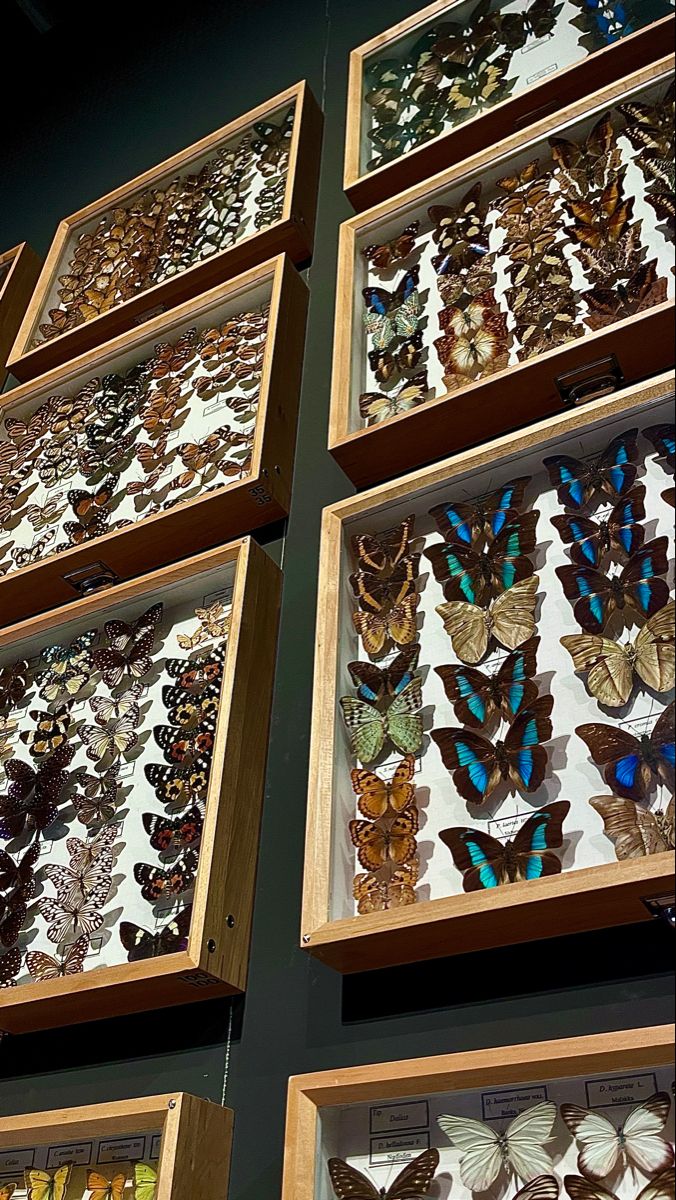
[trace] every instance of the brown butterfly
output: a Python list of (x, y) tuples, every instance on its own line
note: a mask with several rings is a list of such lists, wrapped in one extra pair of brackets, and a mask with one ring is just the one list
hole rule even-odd
[(351, 778), (353, 789), (358, 798), (358, 804), (361, 814), (369, 820), (374, 821), (393, 814), (401, 814), (412, 805), (415, 797), (415, 787), (412, 782), (415, 771), (415, 757), (407, 754), (398, 765), (391, 780), (383, 780), (374, 772), (356, 769), (352, 771)]
[(409, 258), (415, 249), (416, 241), (420, 228), (420, 221), (415, 221), (405, 228), (403, 232), (388, 243), (368, 246), (363, 252), (364, 257), (380, 271), (384, 271), (405, 261)]
[(650, 810), (630, 799), (616, 796), (597, 796), (588, 801), (602, 818), (606, 835), (614, 842), (617, 859), (621, 861), (676, 850), (676, 840), (674, 826), (674, 796), (670, 801), (666, 811)]
[(416, 857), (417, 851), (416, 835), (419, 829), (419, 818), (416, 808), (412, 806), (403, 812), (376, 822), (357, 820), (350, 822), (350, 835), (357, 852), (360, 865), (367, 871), (377, 871), (390, 862), (398, 866), (404, 866)]
[(93, 492), (78, 489), (68, 492), (68, 501), (77, 520), (64, 523), (64, 531), (71, 542), (76, 545), (93, 538), (100, 536), (107, 531), (110, 519), (109, 507), (114, 496), (119, 482), (119, 476), (112, 474)]
[(57, 709), (54, 713), (35, 710), (30, 712), (30, 718), (36, 727), (29, 730), (23, 730), (20, 735), (22, 742), (28, 746), (32, 757), (39, 760), (48, 757), (68, 741), (68, 731), (72, 720), (68, 708), (64, 706)]
[(354, 878), (353, 893), (360, 915), (391, 910), (396, 908), (407, 907), (417, 902), (416, 885), (419, 873), (419, 864), (415, 861), (390, 873), (389, 880), (382, 880), (372, 873), (360, 874)]
[(412, 1163), (408, 1164), (387, 1189), (379, 1189), (365, 1176), (343, 1160), (335, 1158), (329, 1160), (328, 1168), (334, 1192), (338, 1200), (418, 1200), (422, 1200), (429, 1195), (430, 1189), (440, 1162), (439, 1150), (431, 1149), (426, 1151)]

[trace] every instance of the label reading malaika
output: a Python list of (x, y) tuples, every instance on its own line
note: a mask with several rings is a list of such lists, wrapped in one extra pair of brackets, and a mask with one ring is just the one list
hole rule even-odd
[(429, 1128), (430, 1119), (429, 1112), (429, 1104), (427, 1100), (394, 1105), (383, 1105), (370, 1108), (370, 1132), (372, 1136), (382, 1134), (397, 1134), (405, 1130), (417, 1130)]
[(640, 1104), (653, 1095), (658, 1091), (657, 1079), (654, 1073), (625, 1076), (619, 1078), (610, 1078), (599, 1080), (592, 1080), (586, 1084), (588, 1107), (591, 1109)]
[(548, 1100), (548, 1092), (545, 1086), (530, 1088), (528, 1087), (487, 1092), (482, 1094), (482, 1112), (484, 1121), (497, 1120), (511, 1120), (527, 1109)]
[(370, 1166), (375, 1167), (396, 1164), (404, 1164), (414, 1160), (430, 1148), (430, 1135), (426, 1132), (414, 1133), (404, 1135), (371, 1139), (370, 1152)]

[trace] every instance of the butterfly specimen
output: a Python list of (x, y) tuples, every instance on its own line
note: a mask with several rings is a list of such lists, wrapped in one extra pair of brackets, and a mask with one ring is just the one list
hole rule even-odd
[(137, 717), (138, 702), (143, 693), (144, 686), (138, 679), (121, 695), (116, 697), (98, 696), (91, 697), (89, 703), (98, 724), (104, 726), (112, 721), (118, 720), (132, 714)]
[(53, 754), (38, 765), (36, 769), (15, 758), (5, 764), (5, 774), (9, 783), (6, 795), (0, 798), (0, 837), (7, 841), (21, 834), (26, 827), (42, 832), (56, 819), (62, 791), (68, 780), (68, 774), (65, 769), (71, 762), (75, 752), (72, 746), (64, 744)]
[(89, 1200), (124, 1200), (124, 1192), (127, 1179), (126, 1172), (117, 1172), (112, 1179), (108, 1179), (97, 1170), (88, 1169), (87, 1174), (87, 1187), (90, 1191)]
[(58, 959), (39, 951), (29, 951), (26, 956), (26, 966), (32, 978), (39, 982), (44, 982), (74, 975), (82, 972), (89, 947), (89, 938), (84, 935), (67, 948), (62, 958)]
[(420, 221), (415, 221), (408, 226), (390, 242), (379, 245), (370, 245), (363, 252), (365, 258), (379, 271), (385, 271), (402, 263), (412, 255), (416, 245), (416, 240), (420, 230)]
[(49, 756), (65, 744), (68, 738), (68, 732), (72, 719), (67, 707), (60, 707), (55, 713), (32, 710), (29, 715), (36, 728), (22, 731), (20, 735), (22, 741), (29, 747), (29, 751), (32, 757), (39, 760)]
[(460, 1176), (464, 1186), (473, 1191), (487, 1191), (504, 1172), (530, 1183), (540, 1175), (551, 1173), (552, 1160), (546, 1146), (552, 1137), (552, 1132), (558, 1111), (554, 1103), (542, 1103), (526, 1110), (517, 1116), (502, 1134), (482, 1122), (467, 1118), (451, 1116), (440, 1116), (438, 1124), (453, 1145), (461, 1151)]
[(388, 878), (382, 879), (371, 873), (356, 875), (352, 892), (360, 915), (411, 906), (418, 901), (415, 889), (418, 880), (419, 866), (417, 858), (399, 869), (390, 871)]
[(0, 711), (19, 705), (25, 696), (28, 689), (29, 673), (28, 663), (24, 660), (20, 660), (15, 663), (0, 669)]
[(661, 537), (645, 545), (631, 557), (618, 575), (609, 576), (605, 573), (585, 567), (572, 566), (558, 567), (556, 572), (562, 583), (567, 598), (573, 605), (575, 617), (582, 629), (591, 634), (602, 634), (614, 612), (630, 609), (645, 618), (651, 617), (669, 602), (669, 586), (660, 576), (667, 574), (669, 565), (667, 557), (668, 537)]
[(164, 752), (166, 763), (187, 768), (196, 766), (206, 769), (213, 749), (214, 737), (214, 722), (195, 730), (189, 731), (168, 726), (158, 726), (153, 729), (156, 742)]
[(140, 961), (173, 953), (178, 953), (187, 950), (193, 908), (189, 906), (181, 910), (179, 914), (162, 927), (159, 931), (152, 933), (128, 922), (121, 922), (119, 927), (120, 939), (130, 962)]
[(19, 547), (11, 551), (12, 558), (17, 569), (21, 569), (25, 567), (33, 565), (45, 556), (47, 550), (55, 539), (57, 532), (53, 529), (49, 529), (36, 539), (30, 547)]
[(184, 732), (193, 731), (198, 727), (215, 728), (220, 706), (220, 698), (218, 692), (214, 694), (204, 694), (199, 698), (189, 697), (178, 688), (164, 687), (163, 692), (163, 700), (169, 709), (168, 716), (172, 725), (179, 726)]
[(643, 430), (644, 435), (650, 441), (658, 455), (666, 459), (669, 466), (673, 469), (676, 464), (676, 427), (672, 424), (666, 423), (652, 426)]
[(26, 517), (37, 533), (53, 524), (57, 524), (66, 511), (67, 505), (57, 497), (47, 501), (44, 506), (31, 505), (26, 508)]
[(388, 1188), (378, 1188), (363, 1174), (342, 1160), (335, 1158), (329, 1160), (328, 1168), (334, 1192), (338, 1200), (417, 1200), (424, 1200), (429, 1194), (440, 1160), (439, 1152), (434, 1148), (426, 1151), (413, 1162), (407, 1165)]
[(535, 612), (539, 579), (536, 575), (519, 582), (496, 598), (487, 610), (463, 601), (447, 603), (437, 607), (457, 657), (465, 664), (476, 665), (485, 657), (492, 639), (508, 650), (515, 650), (533, 637), (536, 631)]
[(142, 1163), (134, 1163), (134, 1200), (155, 1200), (157, 1181), (157, 1172), (153, 1167), (148, 1164)]
[(93, 651), (92, 658), (94, 665), (101, 673), (105, 684), (110, 688), (117, 687), (127, 674), (137, 680), (148, 674), (152, 667), (151, 653), (154, 645), (156, 628), (162, 618), (163, 606), (161, 602), (152, 606), (138, 618), (133, 625), (120, 621), (112, 621), (105, 624), (105, 632), (108, 643), (107, 647)]
[[(419, 711), (422, 705), (421, 681), (415, 674), (419, 653), (419, 645), (402, 650), (389, 667), (383, 669), (371, 663), (357, 662), (348, 665), (353, 682), (357, 688), (357, 698), (343, 697), (340, 702), (354, 752), (363, 762), (371, 762), (380, 754), (388, 738), (406, 755), (415, 753), (420, 747), (422, 739), (422, 717)], [(385, 711), (379, 711), (377, 706), (386, 703)]]
[(87, 757), (96, 764), (106, 759), (116, 759), (126, 755), (139, 743), (136, 731), (140, 721), (140, 711), (135, 704), (129, 712), (103, 726), (99, 724), (82, 726), (79, 731), (79, 735), (86, 748)]
[(416, 835), (419, 829), (419, 821), (417, 811), (413, 806), (403, 812), (376, 822), (355, 820), (349, 823), (350, 835), (357, 852), (360, 865), (367, 871), (376, 872), (390, 862), (398, 866), (404, 866), (415, 858), (417, 851)]
[(97, 637), (97, 630), (91, 630), (79, 636), (68, 646), (57, 645), (46, 647), (40, 655), (48, 669), (36, 677), (36, 682), (40, 684), (40, 697), (51, 703), (63, 696), (72, 699), (86, 686), (91, 676), (91, 665), (90, 650)]
[(72, 1164), (65, 1164), (57, 1169), (53, 1174), (47, 1171), (32, 1169), (25, 1171), (25, 1186), (27, 1190), (27, 1200), (66, 1200), (67, 1192), (72, 1170)]
[(16, 1190), (17, 1184), (10, 1183), (8, 1184), (0, 1185), (0, 1200), (11, 1200), (11, 1198), (14, 1194)]
[(43, 897), (38, 904), (40, 913), (46, 921), (51, 922), (47, 932), (48, 939), (55, 944), (61, 944), (69, 935), (77, 937), (84, 935), (90, 936), (103, 926), (104, 918), (99, 910), (106, 902), (111, 886), (109, 875), (86, 897), (81, 894), (75, 897), (59, 896), (55, 899)]
[(528, 555), (534, 551), (536, 544), (536, 528), (540, 514), (536, 510), (517, 517), (513, 524), (505, 525), (485, 551), (446, 543), (432, 546), (424, 552), (431, 562), (435, 578), (443, 583), (446, 600), (464, 600), (473, 605), (485, 606), (496, 594), (507, 591), (515, 584), (533, 576), (533, 565)]
[(4, 947), (12, 947), (16, 942), (25, 920), (28, 902), (32, 899), (35, 892), (34, 869), (40, 854), (39, 843), (34, 842), (23, 854), (18, 863), (4, 850), (0, 850), (0, 941)]
[(83, 490), (73, 490), (68, 493), (68, 501), (77, 520), (64, 523), (64, 530), (70, 542), (76, 546), (82, 542), (102, 535), (108, 528), (110, 517), (109, 507), (119, 483), (119, 475), (110, 475), (94, 493)]
[[(397, 348), (377, 349), (369, 352), (368, 357), (370, 366), (380, 384), (386, 385), (396, 378), (417, 368), (421, 360), (424, 346), (422, 330), (403, 340)], [(363, 416), (369, 415), (362, 412)], [(419, 374), (418, 379), (423, 377)]]
[(629, 0), (576, 0), (577, 5), (582, 9), (580, 15), (572, 20), (571, 24), (581, 30), (586, 35), (581, 40), (581, 44), (591, 51), (603, 48), (635, 32), (643, 26), (673, 13), (673, 9), (667, 0)]
[(605, 834), (614, 842), (616, 855), (619, 861), (673, 851), (676, 847), (676, 840), (674, 824), (674, 797), (670, 801), (666, 811), (649, 810), (629, 799), (613, 796), (598, 796), (588, 801), (603, 819)]
[(216, 602), (207, 608), (196, 608), (195, 616), (199, 622), (199, 629), (193, 636), (187, 636), (180, 633), (177, 637), (177, 641), (180, 648), (187, 651), (192, 651), (201, 645), (211, 637), (216, 638), (224, 638), (228, 636), (231, 618), (221, 602)]
[(82, 474), (88, 477), (92, 477), (109, 473), (117, 474), (129, 466), (129, 461), (133, 453), (137, 435), (136, 430), (132, 430), (119, 437), (115, 433), (109, 437), (102, 432), (96, 440), (96, 447), (86, 446), (78, 450), (78, 465)]
[(21, 969), (22, 957), (22, 952), (19, 947), (14, 947), (12, 950), (0, 957), (0, 990), (17, 986), (16, 979)]
[(117, 810), (120, 785), (119, 778), (120, 765), (117, 761), (104, 775), (92, 776), (81, 772), (76, 775), (79, 790), (73, 794), (72, 800), (79, 821), (87, 827), (99, 823), (104, 824), (112, 820)]
[(645, 538), (644, 526), (640, 523), (645, 520), (645, 486), (637, 483), (632, 490), (620, 499), (606, 518), (602, 520), (593, 520), (580, 513), (559, 515), (552, 518), (552, 524), (557, 528), (564, 544), (571, 546), (571, 557), (577, 565), (598, 569), (607, 553), (614, 551), (630, 556), (642, 548)]
[(511, 723), (524, 708), (531, 707), (538, 697), (538, 687), (532, 680), (537, 672), (537, 655), (540, 639), (535, 637), (504, 659), (495, 674), (489, 676), (477, 669), (464, 666), (443, 666), (435, 668), (443, 683), (448, 698), (453, 705), (457, 717), (465, 725), (480, 729), (487, 725), (498, 715)]
[(141, 863), (134, 867), (134, 876), (141, 889), (141, 893), (144, 899), (151, 903), (155, 903), (167, 897), (177, 897), (191, 889), (194, 883), (198, 862), (197, 855), (191, 850), (182, 860), (164, 869)]
[(599, 493), (604, 494), (616, 503), (633, 488), (636, 481), (638, 448), (637, 443), (638, 429), (631, 429), (614, 439), (601, 455), (589, 462), (582, 462), (569, 456), (553, 456), (544, 460), (553, 486), (557, 489), (559, 500), (563, 506), (576, 510), (584, 510)]
[(506, 526), (517, 523), (531, 477), (521, 477), (507, 483), (482, 499), (469, 502), (448, 501), (434, 507), (430, 513), (446, 542), (468, 548), (485, 542), (492, 543), (503, 531)]
[(561, 1116), (576, 1140), (579, 1150), (578, 1169), (587, 1179), (600, 1182), (609, 1177), (621, 1163), (637, 1167), (650, 1177), (673, 1166), (673, 1150), (662, 1134), (671, 1108), (671, 1098), (665, 1092), (657, 1093), (643, 1103), (634, 1107), (619, 1128), (599, 1111), (591, 1111), (568, 1103), (561, 1105)]
[(372, 336), (376, 349), (386, 349), (396, 336), (409, 337), (417, 332), (422, 309), (418, 288), (420, 275), (419, 267), (414, 267), (403, 278), (393, 293), (379, 287), (369, 287), (363, 290), (363, 294), (367, 308), (364, 318), (364, 323), (368, 334)]
[[(592, 1182), (579, 1176), (566, 1176), (564, 1181), (570, 1200), (618, 1200), (616, 1194), (597, 1182)], [(676, 1194), (675, 1175), (673, 1167), (662, 1172), (648, 1183), (636, 1196), (636, 1200), (673, 1200)]]
[(457, 828), (441, 831), (439, 835), (452, 854), (455, 865), (463, 874), (463, 888), (468, 892), (537, 879), (561, 873), (562, 865), (560, 858), (553, 851), (563, 845), (563, 823), (570, 810), (568, 801), (560, 801), (541, 809), (524, 823), (513, 838), (503, 843), (482, 830), (463, 828)]
[(483, 804), (502, 781), (507, 781), (520, 791), (536, 792), (544, 781), (548, 764), (548, 754), (542, 744), (551, 738), (553, 730), (551, 717), (554, 701), (553, 696), (545, 696), (535, 701), (531, 708), (523, 710), (510, 727), (505, 737), (493, 743), (477, 733), (459, 729), (440, 729), (432, 731), (432, 737), (439, 747), (445, 767), (453, 774), (454, 784), (459, 794), (469, 802)]
[(507, 316), (496, 307), (492, 297), (475, 299), (464, 307), (449, 307), (441, 311), (439, 318), (444, 334), (434, 342), (440, 360), (445, 370), (445, 379), (448, 387), (457, 386), (454, 376), (460, 376), (460, 382), (494, 373), (507, 365)]
[(657, 720), (651, 734), (644, 734), (639, 738), (618, 727), (600, 724), (585, 724), (577, 727), (576, 732), (588, 746), (593, 760), (597, 766), (605, 768), (604, 776), (608, 784), (617, 795), (638, 801), (645, 800), (649, 791), (658, 779), (669, 781), (673, 772), (675, 759), (674, 738), (674, 701)]
[(415, 787), (412, 781), (415, 770), (415, 759), (413, 755), (406, 755), (396, 768), (391, 780), (383, 780), (375, 773), (364, 770), (352, 770), (351, 777), (353, 789), (358, 798), (359, 812), (369, 820), (374, 821), (389, 815), (401, 814), (412, 805), (415, 797)]
[(622, 644), (596, 635), (576, 635), (563, 637), (560, 642), (570, 653), (577, 671), (588, 672), (588, 688), (600, 703), (609, 707), (618, 707), (627, 703), (633, 691), (636, 676), (648, 687), (660, 693), (671, 691), (675, 683), (675, 660), (674, 637), (675, 607), (671, 600), (667, 605), (652, 616), (641, 629), (633, 643)]
[(200, 840), (204, 819), (199, 807), (194, 806), (184, 816), (173, 819), (158, 816), (154, 814), (145, 813), (142, 818), (144, 827), (150, 838), (150, 845), (162, 855), (177, 853), (196, 845)]

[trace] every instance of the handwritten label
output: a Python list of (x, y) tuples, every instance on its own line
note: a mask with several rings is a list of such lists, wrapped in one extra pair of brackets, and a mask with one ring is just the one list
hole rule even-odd
[(657, 1079), (654, 1073), (643, 1074), (598, 1080), (594, 1080), (586, 1084), (588, 1108), (597, 1108), (640, 1104), (658, 1091)]
[(23, 1149), (4, 1151), (0, 1154), (0, 1176), (13, 1175), (33, 1166), (35, 1159), (35, 1149), (30, 1148), (28, 1149)]
[(422, 1153), (430, 1148), (430, 1134), (421, 1132), (397, 1137), (372, 1139), (370, 1150), (370, 1167), (406, 1163), (412, 1161)]
[(529, 812), (514, 813), (510, 816), (489, 820), (488, 827), (489, 832), (493, 837), (503, 841), (513, 838), (528, 817), (533, 814)]
[(370, 1131), (372, 1135), (397, 1133), (404, 1129), (424, 1129), (429, 1127), (429, 1105), (427, 1101), (421, 1101), (398, 1105), (388, 1105), (371, 1108), (370, 1113)]
[(482, 1110), (484, 1120), (498, 1120), (513, 1119), (530, 1107), (548, 1101), (547, 1087), (543, 1086), (538, 1088), (508, 1089), (483, 1093), (482, 1098)]
[(145, 1137), (137, 1137), (136, 1138), (126, 1139), (107, 1140), (100, 1143), (98, 1159), (99, 1163), (113, 1163), (139, 1160), (143, 1158), (145, 1146)]
[(60, 1146), (55, 1146), (50, 1148), (47, 1160), (47, 1169), (53, 1170), (67, 1163), (72, 1163), (78, 1166), (87, 1166), (92, 1162), (93, 1150), (93, 1142)]

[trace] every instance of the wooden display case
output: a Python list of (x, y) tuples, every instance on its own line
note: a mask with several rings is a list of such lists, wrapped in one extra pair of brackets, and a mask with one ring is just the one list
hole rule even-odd
[[(583, 46), (583, 34), (569, 23), (583, 11), (568, 0), (560, 7), (552, 33), (538, 38), (530, 32), (527, 42), (512, 55), (506, 76), (516, 82), (509, 96), (492, 100), (482, 108), (469, 103), (454, 125), (445, 119), (443, 132), (378, 165), (372, 160), (376, 149), (369, 135), (374, 126), (373, 109), (365, 100), (370, 87), (377, 88), (367, 75), (380, 62), (398, 62), (432, 29), (468, 21), (471, 33), (476, 4), (465, 0), (438, 0), (355, 49), (351, 54), (344, 187), (356, 210), (362, 211), (493, 145), (522, 128), (661, 57), (674, 36), (674, 16), (650, 17), (648, 24), (597, 48)], [(492, 8), (518, 14), (519, 5), (497, 3)], [(657, 7), (666, 11), (672, 6), (668, 0)]]
[[(306, 286), (286, 256), (280, 256), (231, 281), (35, 381), (6, 394), (0, 407), (0, 500), (9, 496), (0, 541), (0, 625), (70, 601), (90, 578), (125, 579), (209, 547), (287, 515), (290, 502), (308, 298)], [(261, 321), (257, 342), (257, 365), (244, 380), (229, 380), (201, 396), (198, 388), (221, 359), (211, 359), (212, 336), (245, 314)], [(72, 494), (87, 492), (94, 498), (112, 472), (111, 519), (80, 542), (63, 531), (74, 516)], [(125, 381), (141, 368), (150, 372), (120, 429), (109, 436), (105, 431), (106, 414), (95, 409), (107, 380), (112, 379), (122, 398), (112, 397), (118, 408), (123, 405)], [(73, 426), (50, 417), (23, 454), (21, 436), (12, 441), (12, 419), (27, 427), (56, 399), (77, 407), (92, 386), (96, 397), (86, 400), (85, 425)], [(200, 444), (208, 448), (203, 470), (190, 482), (191, 453)], [(234, 441), (221, 468), (212, 463), (209, 438), (216, 438), (213, 460), (218, 460), (221, 435)], [(196, 330), (198, 340), (181, 367), (180, 342)], [(166, 346), (178, 347), (175, 372), (160, 360)], [(30, 473), (12, 493), (18, 467), (26, 459)], [(69, 449), (61, 471), (50, 455), (64, 445)], [(91, 447), (101, 448), (102, 469), (89, 462)], [(109, 465), (121, 446), (121, 465)], [(241, 340), (243, 355), (255, 343)], [(161, 409), (164, 402), (170, 403), (166, 422)], [(3, 479), (3, 453), (9, 454)]]
[[(289, 1087), (283, 1191), (281, 1200), (334, 1200), (327, 1167), (329, 1158), (336, 1155), (373, 1179), (377, 1188), (390, 1186), (403, 1166), (429, 1147), (440, 1148), (441, 1160), (433, 1194), (445, 1200), (463, 1200), (471, 1195), (459, 1180), (457, 1166), (459, 1156), (436, 1125), (435, 1114), (453, 1111), (484, 1122), (497, 1120), (499, 1130), (517, 1113), (542, 1100), (575, 1099), (579, 1105), (598, 1108), (597, 1097), (584, 1085), (602, 1085), (621, 1078), (630, 1099), (645, 1099), (661, 1084), (665, 1091), (671, 1088), (674, 1030), (671, 1025), (514, 1046), (505, 1046), (433, 1057), (335, 1070), (291, 1078)], [(553, 1174), (558, 1178), (575, 1171), (575, 1145), (558, 1115), (550, 1148), (554, 1158)], [(500, 1199), (514, 1194), (514, 1187), (499, 1192)], [(613, 1103), (625, 1116), (630, 1106)], [(604, 1111), (614, 1122), (619, 1119), (609, 1107)], [(665, 1137), (673, 1132), (673, 1118)]]
[[(608, 789), (574, 728), (583, 721), (612, 721), (637, 733), (646, 732), (669, 697), (639, 691), (632, 704), (619, 709), (600, 708), (560, 642), (561, 635), (581, 632), (555, 569), (570, 562), (567, 548), (549, 519), (562, 512), (542, 459), (561, 453), (589, 461), (625, 429), (643, 430), (673, 418), (674, 376), (666, 376), (542, 421), (525, 432), (509, 435), (325, 509), (322, 530), (302, 934), (303, 948), (340, 972), (357, 972), (650, 919), (649, 901), (674, 895), (674, 860), (671, 851), (615, 862), (615, 848), (587, 799)], [(358, 599), (350, 578), (359, 564), (352, 539), (367, 534), (380, 536), (414, 515), (413, 553), (441, 542), (429, 510), (443, 503), (471, 502), (514, 479), (532, 476), (523, 511), (540, 510), (531, 565), (538, 579), (535, 633), (539, 634), (540, 693), (554, 694), (553, 734), (544, 784), (533, 797), (518, 794), (511, 802), (499, 791), (483, 805), (464, 802), (430, 735), (433, 729), (463, 725), (433, 668), (459, 661), (437, 608), (446, 595), (425, 554), (419, 561), (414, 636), (422, 650), (416, 671), (422, 679), (423, 746), (417, 751), (413, 780), (420, 821), (418, 852), (420, 873), (416, 904), (358, 914), (352, 879), (360, 868), (350, 834), (350, 822), (360, 815), (350, 773), (357, 763), (338, 698), (357, 695), (347, 664), (370, 661), (353, 621), (353, 613), (370, 608)], [(566, 799), (572, 804), (564, 826), (563, 873), (486, 890), (463, 892), (463, 878), (438, 834), (448, 826), (481, 828), (504, 843), (539, 806)], [(671, 481), (641, 432), (637, 440), (640, 479), (646, 487), (647, 540), (665, 532), (670, 536), (668, 558), (673, 571), (673, 511), (662, 494)], [(389, 780), (404, 751), (391, 750), (364, 767)], [(387, 638), (376, 664), (387, 667), (403, 646)], [(498, 656), (490, 652), (489, 671)]]
[[(0, 956), (0, 1029), (15, 1034), (239, 993), (246, 984), (281, 585), (281, 570), (252, 539), (243, 539), (1, 631), (1, 668), (26, 663), (27, 691), (14, 700), (4, 695), (3, 720), (14, 724), (3, 745), (34, 771), (50, 770), (51, 758), (31, 740), (37, 712), (67, 714), (66, 741), (73, 751), (56, 783), (56, 816), (40, 818), (39, 805), (26, 810), (38, 814), (15, 827), (7, 817), (13, 806), (0, 800), (2, 844), (18, 865), (37, 838), (38, 859), (29, 863), (27, 892), (14, 939), (0, 919), (0, 939), (7, 953)], [(73, 914), (68, 883), (79, 859), (104, 855), (107, 865), (102, 893), (80, 883)], [(3, 752), (3, 797), (9, 794), (11, 763)], [(73, 915), (93, 894), (94, 920), (86, 905), (81, 918)], [(123, 735), (120, 744), (100, 743), (117, 729)], [(17, 896), (4, 860), (9, 899)], [(79, 960), (75, 948), (83, 935), (88, 939)], [(254, 724), (258, 733), (254, 745), (245, 734)]]
[(8, 374), (6, 364), (37, 281), (42, 265), (37, 255), (27, 243), (24, 243), (0, 255), (0, 389), (4, 384)]
[(0, 1118), (0, 1187), (16, 1183), (15, 1200), (26, 1200), (24, 1170), (39, 1170), (50, 1174), (72, 1162), (70, 1182), (84, 1194), (89, 1170), (94, 1169), (107, 1178), (126, 1172), (131, 1187), (137, 1164), (152, 1169), (142, 1177), (150, 1182), (156, 1173), (156, 1192), (157, 1200), (179, 1200), (187, 1194), (199, 1195), (202, 1200), (222, 1200), (227, 1195), (234, 1113), (215, 1104), (184, 1093)]
[[(307, 84), (303, 81), (86, 207), (61, 222), (11, 354), (10, 370), (21, 381), (33, 379), (161, 312), (187, 300), (274, 255), (287, 252), (297, 264), (308, 259), (313, 249), (323, 116)], [(255, 175), (255, 184), (244, 195), (235, 230), (224, 246), (219, 228), (200, 261), (165, 272), (163, 277), (57, 335), (46, 339), (38, 327), (51, 321), (47, 314), (59, 305), (59, 277), (72, 276), (72, 259), (80, 238), (94, 233), (101, 221), (116, 230), (114, 215), (143, 198), (153, 188), (162, 200), (177, 178), (196, 171), (238, 145), (245, 136), (256, 141), (270, 124), (279, 126), (289, 116), (291, 137), (284, 139), (283, 194), (259, 228), (254, 227), (259, 193), (264, 190), (275, 162), (274, 153), (280, 143), (273, 133), (268, 164), (265, 147), (255, 152), (253, 164), (243, 163), (244, 185)], [(175, 218), (175, 208), (169, 205), (169, 224)], [(225, 179), (236, 174), (228, 168)]]
[[(672, 81), (673, 57), (620, 80), (345, 223), (341, 230), (329, 449), (356, 487), (363, 487), (539, 420), (591, 395), (646, 378), (673, 366), (673, 244), (650, 206), (642, 172), (638, 172), (619, 106), (628, 102), (661, 105)], [(655, 264), (655, 290), (625, 310), (618, 301), (618, 316), (591, 312), (588, 297), (596, 294), (586, 267), (582, 271), (580, 254), (557, 173), (550, 139), (569, 139), (581, 147), (607, 112), (612, 114), (615, 143), (623, 163), (634, 165), (619, 173), (647, 260)], [(539, 161), (536, 172), (553, 204), (558, 232), (550, 235), (552, 249), (562, 259), (564, 284), (556, 301), (575, 316), (568, 341), (548, 316), (542, 343), (521, 341), (508, 295), (519, 255), (500, 224), (511, 195), (498, 181), (526, 179), (532, 162)], [(480, 183), (480, 227), (469, 235), (468, 246), (482, 243), (478, 261), (494, 283), (476, 301), (476, 308), (486, 305), (478, 333), (467, 333), (468, 370), (454, 372), (442, 358), (441, 343), (451, 341), (452, 328), (442, 323), (455, 312), (464, 330), (464, 314), (475, 321), (469, 298), (444, 301), (442, 290), (448, 279), (437, 273), (435, 231), (429, 208), (450, 206), (459, 211)], [(414, 365), (382, 384), (369, 362), (377, 344), (363, 323), (370, 307), (362, 295), (366, 285), (392, 292), (403, 284), (404, 272), (419, 270), (417, 334), (423, 340)], [(364, 256), (369, 247), (387, 243), (415, 221), (420, 227), (411, 254), (385, 271)], [(424, 374), (424, 384), (409, 405), (372, 411), (368, 397), (376, 394), (390, 399)], [(485, 334), (493, 340), (493, 357), (480, 367), (484, 350), (477, 340)], [(535, 213), (527, 207), (523, 225), (539, 229), (543, 206)], [(546, 273), (529, 294), (547, 297)], [(398, 336), (386, 352), (396, 354), (404, 338)], [(528, 193), (525, 184), (517, 186), (516, 196)], [(542, 267), (541, 254), (533, 254), (536, 268)], [(608, 279), (609, 294), (621, 285)]]

